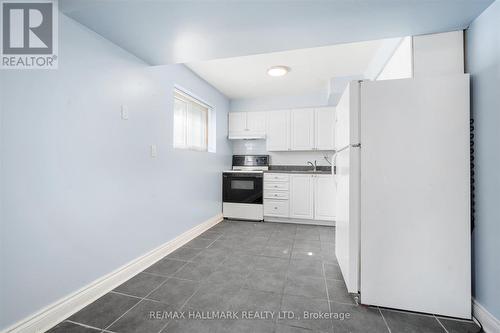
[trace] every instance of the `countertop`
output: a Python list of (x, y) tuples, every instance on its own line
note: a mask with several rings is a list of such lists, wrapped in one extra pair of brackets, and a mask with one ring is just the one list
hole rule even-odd
[(331, 175), (332, 173), (331, 171), (327, 171), (319, 170), (315, 171), (311, 170), (266, 170), (268, 171), (264, 171), (264, 173), (278, 173), (297, 174), (324, 174)]
[(322, 174), (331, 175), (332, 171), (330, 166), (318, 166), (315, 172), (310, 166), (296, 165), (271, 165), (268, 171), (263, 171), (266, 173), (277, 173), (300, 174)]

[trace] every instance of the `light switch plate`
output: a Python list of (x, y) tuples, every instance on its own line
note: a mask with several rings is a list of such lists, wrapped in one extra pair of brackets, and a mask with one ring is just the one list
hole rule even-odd
[(125, 105), (121, 105), (121, 118), (124, 120), (128, 120), (129, 116), (128, 111), (128, 107)]
[(153, 144), (153, 145), (150, 146), (150, 151), (152, 159), (153, 158), (157, 157), (157, 146)]

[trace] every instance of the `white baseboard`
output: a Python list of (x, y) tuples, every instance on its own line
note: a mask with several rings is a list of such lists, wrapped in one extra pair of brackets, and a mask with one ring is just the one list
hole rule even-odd
[(500, 333), (500, 320), (495, 317), (479, 303), (473, 298), (473, 317), (482, 325), (483, 329), (486, 333)]
[(223, 218), (221, 213), (198, 225), (180, 235), (174, 239), (164, 244), (108, 274), (94, 281), (88, 285), (73, 293), (53, 303), (36, 313), (5, 329), (0, 333), (37, 333), (44, 332), (118, 286), (162, 258), (185, 244), (213, 226), (222, 221)]

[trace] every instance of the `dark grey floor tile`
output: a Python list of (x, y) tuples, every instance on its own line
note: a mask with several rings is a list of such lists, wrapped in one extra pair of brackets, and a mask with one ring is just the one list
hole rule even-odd
[(320, 241), (323, 243), (335, 244), (335, 235), (332, 231), (332, 233), (320, 233)]
[(206, 249), (205, 249), (190, 261), (194, 262), (203, 263), (212, 265), (216, 266), (222, 263), (229, 255), (230, 254), (226, 251), (221, 249), (208, 248)]
[(279, 311), (281, 303), (282, 294), (246, 289), (241, 289), (231, 298), (229, 310), (233, 311), (237, 311), (241, 316), (248, 315), (255, 312), (268, 314), (259, 319), (255, 319), (255, 321), (265, 320), (268, 321), (274, 321), (275, 317), (271, 316), (270, 313), (276, 313)]
[(157, 289), (150, 295), (146, 298), (164, 302), (162, 303), (168, 304), (175, 308), (175, 310), (180, 310), (181, 306), (185, 303), (187, 299), (193, 295), (199, 287), (199, 283), (191, 281), (177, 279), (175, 278), (170, 278), (167, 282)]
[(284, 293), (288, 295), (292, 295), (299, 296), (322, 299), (327, 299), (327, 294), (325, 282), (324, 278), (320, 278), (305, 276), (296, 276), (294, 277), (288, 276), (286, 282)]
[(164, 276), (171, 276), (175, 274), (179, 269), (187, 263), (186, 261), (175, 260), (166, 258), (164, 258), (159, 261), (146, 269), (145, 272), (156, 274)]
[(407, 312), (403, 312), (387, 310), (383, 309), (382, 312), (392, 332), (411, 333), (445, 333), (445, 331), (439, 323), (436, 318), (432, 316), (422, 315)]
[(353, 297), (348, 293), (347, 288), (343, 280), (326, 280), (327, 287), (328, 291), (328, 296), (331, 301), (340, 303), (351, 304), (356, 304)]
[(144, 273), (139, 273), (121, 285), (115, 288), (114, 291), (134, 296), (140, 297), (144, 297), (161, 284), (168, 279), (166, 277)]
[(323, 277), (323, 267), (321, 261), (312, 260), (296, 259), (291, 259), (289, 265), (288, 272), (289, 276), (304, 276)]
[(221, 311), (229, 311), (230, 305), (231, 300), (238, 291), (231, 292), (227, 291), (222, 292), (218, 292), (210, 288), (206, 288), (206, 286), (202, 286), (188, 301), (186, 305), (183, 308), (183, 310), (190, 311), (212, 312)]
[(286, 272), (260, 271), (255, 271), (248, 276), (245, 283), (244, 287), (250, 289), (258, 290), (277, 293), (283, 293), (285, 285), (286, 279)]
[(239, 274), (241, 272), (232, 271), (218, 270), (213, 273), (206, 279), (202, 281), (200, 289), (210, 291), (216, 293), (227, 293), (236, 292), (244, 286), (246, 278), (246, 275)]
[(320, 331), (314, 331), (309, 329), (297, 327), (290, 326), (279, 324), (278, 323), (275, 327), (275, 333), (316, 333)]
[(294, 259), (316, 260), (322, 260), (321, 251), (317, 251), (306, 249), (301, 249), (293, 248), (291, 258)]
[(233, 247), (236, 245), (231, 241), (223, 240), (217, 239), (219, 240), (215, 240), (209, 247), (209, 249), (217, 249), (227, 251), (231, 251), (232, 253)]
[(206, 278), (217, 269), (215, 268), (217, 267), (211, 264), (203, 263), (189, 262), (173, 275), (179, 278), (186, 279), (194, 281), (201, 281)]
[(222, 234), (223, 233), (212, 230), (207, 230), (207, 231), (203, 233), (198, 237), (201, 238), (213, 240), (215, 240), (222, 236)]
[(298, 327), (297, 327), (278, 324), (275, 327), (275, 333), (323, 333), (332, 332), (330, 331), (325, 331), (313, 329), (309, 329)]
[(324, 265), (325, 277), (328, 279), (339, 280), (343, 280), (343, 278), (341, 270), (339, 265), (332, 263), (324, 263)]
[(142, 300), (140, 303), (129, 311), (123, 316), (110, 326), (109, 330), (121, 333), (157, 333), (168, 323), (169, 319), (165, 314), (176, 310), (164, 303), (147, 300)]
[(456, 320), (448, 318), (438, 318), (438, 319), (443, 325), (449, 333), (478, 333), (482, 330), (481, 329), (475, 322), (471, 321)]
[(276, 238), (271, 236), (268, 241), (266, 245), (267, 246), (274, 247), (291, 248), (293, 245), (294, 241), (293, 236), (290, 238)]
[(237, 320), (228, 320), (222, 323), (216, 333), (274, 333), (275, 331), (273, 322), (262, 320), (244, 320), (241, 319)]
[(258, 256), (256, 256), (245, 254), (238, 253), (230, 256), (216, 269), (220, 270), (231, 271), (237, 272), (243, 275), (248, 275), (253, 271), (253, 267)]
[(179, 320), (174, 320), (170, 321), (167, 325), (160, 333), (220, 333), (220, 323), (215, 320), (199, 320), (181, 319)]
[(253, 266), (255, 270), (278, 271), (279, 271), (283, 272), (287, 270), (289, 264), (289, 260), (287, 259), (271, 257), (264, 256), (260, 256), (255, 258)]
[(296, 239), (293, 245), (293, 249), (300, 249), (308, 251), (319, 252), (321, 251), (321, 244), (319, 241), (306, 239)]
[(333, 243), (321, 242), (321, 250), (327, 252), (335, 253), (335, 244)]
[(45, 333), (98, 333), (102, 331), (90, 328), (75, 324), (70, 322), (65, 321), (61, 323), (60, 323)]
[(281, 258), (285, 258), (286, 259), (290, 258), (291, 253), (292, 251), (292, 247), (284, 246), (280, 247), (270, 246), (266, 246), (261, 250), (260, 255), (265, 256)]
[(304, 313), (329, 313), (329, 308), (328, 301), (315, 299), (304, 297), (284, 295), (282, 300), (281, 311), (292, 311), (296, 316), (292, 319), (284, 319), (282, 318), (278, 319), (278, 324), (283, 324), (289, 326), (294, 326), (304, 328), (314, 329), (326, 332), (332, 332), (332, 321), (329, 319), (308, 319), (304, 318)]
[[(331, 312), (336, 315), (333, 319), (333, 327), (335, 333), (390, 333), (378, 309), (370, 307), (350, 305), (330, 302)], [(401, 331), (391, 331), (395, 333), (399, 333)]]
[(104, 329), (122, 315), (141, 300), (134, 297), (130, 297), (119, 294), (112, 293), (108, 293), (70, 317), (69, 320), (76, 322)]
[(194, 248), (203, 249), (207, 248), (210, 244), (214, 242), (214, 240), (212, 239), (208, 239), (197, 237), (184, 245), (184, 247)]
[(321, 250), (321, 256), (323, 261), (336, 264), (338, 265), (338, 263), (335, 252), (325, 251), (326, 250)]
[(302, 231), (298, 229), (296, 232), (295, 237), (296, 240), (300, 240), (315, 241), (319, 242), (320, 241), (320, 237), (318, 232), (316, 231)]
[(170, 259), (185, 260), (189, 260), (193, 258), (201, 252), (201, 249), (199, 249), (188, 247), (182, 247), (169, 254), (166, 258)]

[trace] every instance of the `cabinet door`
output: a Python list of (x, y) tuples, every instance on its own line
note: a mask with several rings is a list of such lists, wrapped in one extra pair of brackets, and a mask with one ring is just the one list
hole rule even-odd
[(230, 112), (229, 115), (229, 123), (228, 125), (229, 137), (233, 136), (240, 136), (244, 134), (247, 130), (247, 113), (245, 112)]
[(289, 150), (290, 146), (290, 111), (286, 110), (281, 110), (279, 111), (271, 111), (267, 112), (267, 138), (266, 142), (268, 151), (284, 151)]
[(314, 220), (321, 220), (332, 221), (335, 219), (336, 193), (336, 186), (335, 179), (333, 175), (315, 175), (314, 180)]
[(291, 150), (313, 150), (314, 146), (314, 109), (295, 109), (291, 111)]
[(313, 209), (314, 211), (313, 202), (313, 179), (312, 175), (304, 175), (290, 175), (290, 187), (289, 194), (290, 214), (289, 214), (291, 218), (313, 219)]
[(256, 135), (261, 136), (265, 135), (266, 131), (266, 112), (248, 112), (247, 115), (247, 128), (250, 135)]
[(335, 107), (327, 107), (325, 108), (319, 108), (315, 109), (315, 150), (335, 150)]

